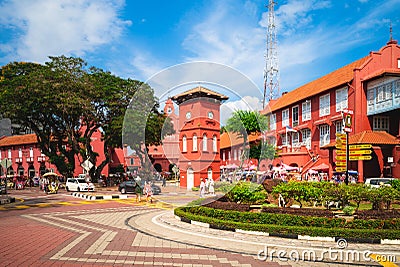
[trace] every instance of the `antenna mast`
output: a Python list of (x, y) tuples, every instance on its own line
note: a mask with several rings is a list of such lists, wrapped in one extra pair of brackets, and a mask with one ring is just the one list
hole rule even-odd
[(276, 4), (274, 0), (269, 0), (268, 7), (268, 17), (267, 40), (267, 48), (265, 57), (266, 59), (266, 63), (264, 71), (264, 89), (263, 108), (265, 108), (265, 103), (268, 93), (268, 100), (271, 100), (278, 96), (280, 92), (279, 81), (279, 72), (278, 55), (277, 48), (276, 29), (275, 22), (274, 5)]

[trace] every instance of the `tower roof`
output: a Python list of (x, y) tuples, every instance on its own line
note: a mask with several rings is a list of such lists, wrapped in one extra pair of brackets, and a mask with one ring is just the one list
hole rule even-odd
[(222, 101), (227, 100), (229, 97), (226, 96), (208, 89), (201, 86), (199, 86), (172, 97), (172, 100), (176, 102), (178, 105), (188, 100), (196, 98), (204, 97), (216, 99)]

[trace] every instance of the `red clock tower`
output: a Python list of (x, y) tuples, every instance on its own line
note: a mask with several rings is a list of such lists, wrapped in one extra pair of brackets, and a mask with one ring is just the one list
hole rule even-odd
[(211, 178), (215, 180), (219, 177), (220, 169), (220, 106), (223, 101), (228, 99), (228, 97), (200, 86), (173, 97), (172, 100), (176, 102), (179, 107), (179, 140), (180, 156), (178, 162), (178, 166), (180, 169), (180, 183), (181, 187), (186, 187), (189, 191), (192, 187), (200, 185), (200, 178)]

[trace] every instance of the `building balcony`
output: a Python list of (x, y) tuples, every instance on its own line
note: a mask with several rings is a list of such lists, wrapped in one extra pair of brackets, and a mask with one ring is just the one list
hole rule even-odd
[(16, 158), (15, 161), (17, 163), (22, 163), (23, 161), (23, 159), (21, 158)]
[(32, 157), (27, 157), (26, 160), (27, 163), (33, 163), (34, 162), (34, 158)]

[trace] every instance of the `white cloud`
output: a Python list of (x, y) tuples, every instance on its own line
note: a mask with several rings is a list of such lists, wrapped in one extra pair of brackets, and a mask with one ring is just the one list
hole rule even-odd
[[(281, 5), (276, 7), (276, 21), (275, 19), (277, 30), (282, 35), (291, 36), (295, 32), (300, 30), (302, 32), (310, 26), (313, 21), (313, 11), (322, 9), (329, 8), (331, 4), (330, 1), (304, 0), (290, 0), (287, 4)], [(263, 20), (260, 24), (266, 26), (268, 22), (268, 15), (266, 12), (263, 16)]]
[[(58, 1), (50, 0), (28, 1), (15, 0), (11, 1), (3, 2), (0, 7), (0, 12), (2, 15), (0, 19), (0, 25), (15, 30), (19, 32), (16, 39), (10, 40), (10, 44), (3, 44), (2, 52), (7, 52), (7, 56), (9, 60), (23, 60), (41, 62), (45, 61), (49, 55), (57, 55), (64, 54), (78, 56), (82, 56), (88, 52), (94, 51), (97, 47), (109, 43), (118, 38), (125, 27), (132, 23), (129, 21), (123, 21), (118, 18), (118, 11), (124, 7), (123, 1), (116, 0), (112, 2), (104, 0), (102, 1), (74, 1), (62, 0)], [(12, 52), (3, 50), (11, 45), (14, 48)]]
[(244, 96), (243, 98), (237, 101), (235, 101), (227, 102), (221, 105), (220, 114), (220, 121), (222, 125), (226, 125), (226, 122), (231, 116), (234, 111), (241, 110), (258, 111), (262, 110), (262, 103), (259, 98), (250, 96)]

